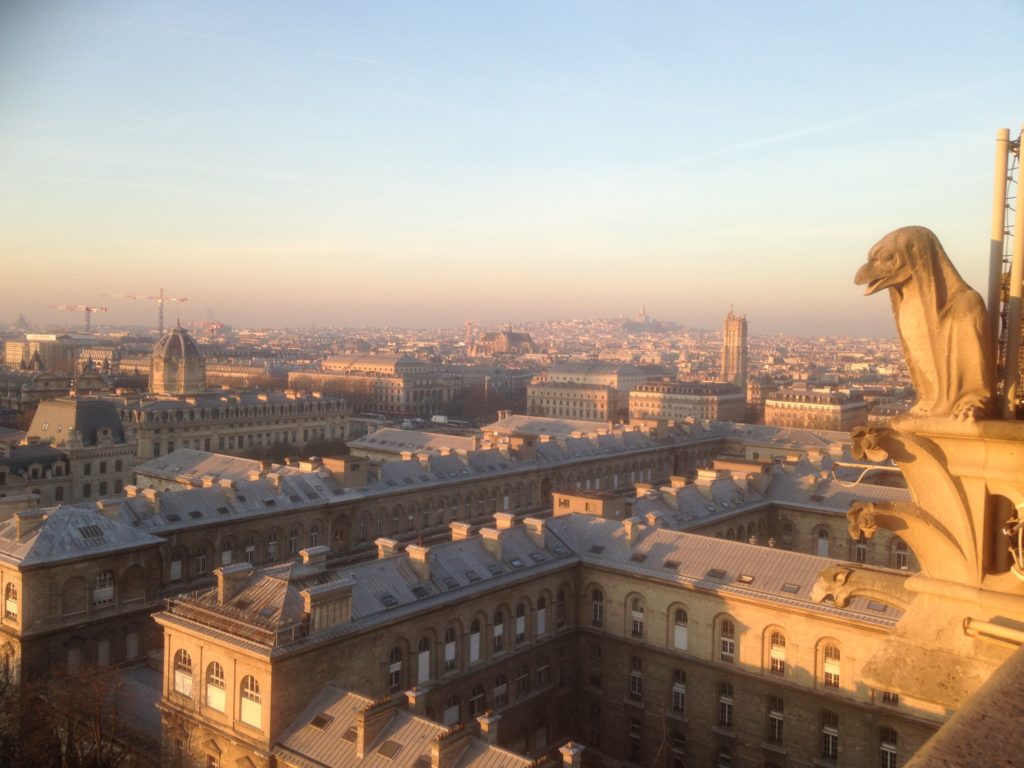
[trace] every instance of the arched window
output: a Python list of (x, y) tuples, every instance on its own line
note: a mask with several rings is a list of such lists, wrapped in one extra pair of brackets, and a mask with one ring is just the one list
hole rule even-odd
[(18, 591), (15, 584), (9, 582), (5, 588), (5, 593), (4, 616), (9, 619), (17, 619), (18, 615)]
[(502, 674), (496, 678), (493, 691), (492, 706), (496, 708), (507, 705), (508, 701), (508, 678)]
[(261, 728), (262, 723), (261, 710), (261, 696), (259, 686), (254, 676), (248, 675), (242, 678), (240, 689), (240, 718), (242, 722), (255, 728)]
[(688, 616), (685, 610), (681, 608), (677, 608), (674, 613), (673, 636), (673, 644), (675, 649), (685, 651), (688, 647)]
[(644, 606), (641, 598), (636, 597), (631, 600), (631, 637), (639, 639), (644, 639)]
[(840, 662), (841, 658), (839, 648), (832, 644), (827, 644), (823, 650), (823, 682), (826, 687), (839, 688), (840, 684)]
[(537, 637), (543, 636), (546, 632), (546, 599), (543, 595), (538, 598), (536, 616), (536, 633)]
[(719, 710), (718, 725), (728, 728), (733, 728), (733, 684), (726, 682), (720, 682), (718, 686), (719, 696)]
[(92, 604), (94, 608), (109, 606), (114, 604), (115, 600), (114, 575), (110, 570), (101, 572), (96, 576), (92, 598)]
[(521, 603), (516, 606), (515, 623), (515, 642), (518, 644), (526, 641), (526, 608), (525, 604)]
[(816, 538), (816, 555), (823, 557), (829, 557), (829, 540), (828, 531), (823, 528), (818, 531)]
[(556, 629), (560, 629), (564, 627), (566, 623), (566, 589), (559, 589), (556, 596), (556, 604), (555, 608), (556, 614)]
[(685, 705), (686, 683), (686, 676), (684, 671), (676, 668), (673, 672), (673, 683), (671, 691), (671, 708), (674, 713), (681, 714), (684, 712)]
[(426, 636), (420, 639), (418, 646), (417, 667), (417, 684), (421, 684), (427, 682), (430, 678), (430, 640)]
[(736, 654), (735, 625), (731, 619), (721, 619), (719, 626), (719, 656), (721, 661), (729, 663), (734, 663)]
[(388, 687), (390, 692), (396, 692), (402, 689), (402, 652), (400, 647), (396, 646), (390, 650), (388, 661)]
[(444, 659), (444, 667), (445, 671), (450, 671), (456, 669), (457, 665), (457, 630), (453, 627), (449, 627), (446, 632), (445, 636)]
[(297, 526), (290, 529), (288, 536), (288, 550), (290, 555), (295, 555), (298, 551), (298, 546), (299, 536)]
[(218, 662), (213, 662), (208, 665), (206, 675), (206, 705), (220, 712), (224, 712), (226, 704), (224, 669)]
[(314, 547), (318, 546), (319, 542), (320, 528), (319, 530), (319, 525), (315, 524), (311, 526), (309, 533), (309, 547)]
[(174, 691), (180, 694), (191, 698), (192, 694), (192, 661), (189, 653), (184, 649), (180, 649), (176, 654), (174, 658), (173, 670), (174, 682), (173, 680)]
[(855, 545), (855, 560), (859, 563), (866, 563), (867, 559), (867, 543), (866, 538), (862, 531)]
[(596, 627), (603, 627), (604, 607), (604, 599), (603, 592), (599, 589), (594, 588), (592, 592), (592, 625)]
[(471, 624), (470, 633), (469, 663), (472, 664), (480, 660), (481, 652), (481, 627), (479, 619), (474, 619)]
[(786, 660), (786, 643), (784, 635), (780, 632), (776, 631), (771, 633), (770, 638), (770, 660), (769, 669), (771, 673), (782, 676), (785, 676)]
[(504, 649), (504, 635), (505, 629), (503, 612), (499, 610), (494, 613), (493, 620), (493, 649), (494, 653), (501, 653)]

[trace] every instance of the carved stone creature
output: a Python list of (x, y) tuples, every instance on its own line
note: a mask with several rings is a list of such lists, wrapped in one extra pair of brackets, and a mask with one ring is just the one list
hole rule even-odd
[(810, 597), (813, 602), (820, 603), (831, 596), (837, 607), (846, 607), (854, 596), (861, 596), (904, 609), (909, 606), (912, 596), (903, 585), (905, 577), (892, 573), (836, 564), (822, 570), (812, 588)]
[(949, 416), (966, 421), (986, 416), (993, 405), (995, 373), (991, 357), (990, 330), (982, 298), (964, 282), (950, 261), (935, 234), (923, 227), (905, 227), (889, 233), (871, 248), (867, 262), (856, 273), (855, 284), (866, 285), (865, 296), (888, 288), (905, 356), (918, 399), (909, 413), (919, 416)]

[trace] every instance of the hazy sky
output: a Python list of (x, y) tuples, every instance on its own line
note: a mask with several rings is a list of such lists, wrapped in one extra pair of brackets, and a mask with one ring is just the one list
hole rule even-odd
[(1024, 120), (1024, 73), (1019, 58), (1024, 2), (604, 2), (510, 1), (136, 2), (0, 1), (0, 319), (65, 320), (49, 303), (101, 303), (111, 309), (99, 322), (155, 322), (155, 307), (100, 294), (166, 292), (187, 297), (182, 321), (214, 318), (237, 325), (443, 325), (634, 314), (643, 303), (653, 317), (716, 328), (731, 304), (748, 314), (752, 333), (893, 334), (886, 297), (863, 298), (851, 279), (872, 243), (898, 225), (933, 227), (967, 280), (985, 293), (995, 130)]

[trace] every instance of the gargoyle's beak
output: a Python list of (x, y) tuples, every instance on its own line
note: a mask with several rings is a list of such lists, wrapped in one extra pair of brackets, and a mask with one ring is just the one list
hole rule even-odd
[(896, 281), (892, 279), (896, 276), (889, 274), (880, 274), (875, 263), (869, 261), (861, 266), (855, 275), (854, 282), (857, 285), (866, 285), (864, 295), (870, 295), (888, 287)]

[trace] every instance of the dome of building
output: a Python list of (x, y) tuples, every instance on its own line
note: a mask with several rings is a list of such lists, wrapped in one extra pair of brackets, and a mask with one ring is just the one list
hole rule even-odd
[(205, 363), (196, 341), (180, 326), (173, 329), (157, 342), (154, 348), (152, 360), (150, 389), (153, 394), (175, 396), (200, 394), (206, 390)]

